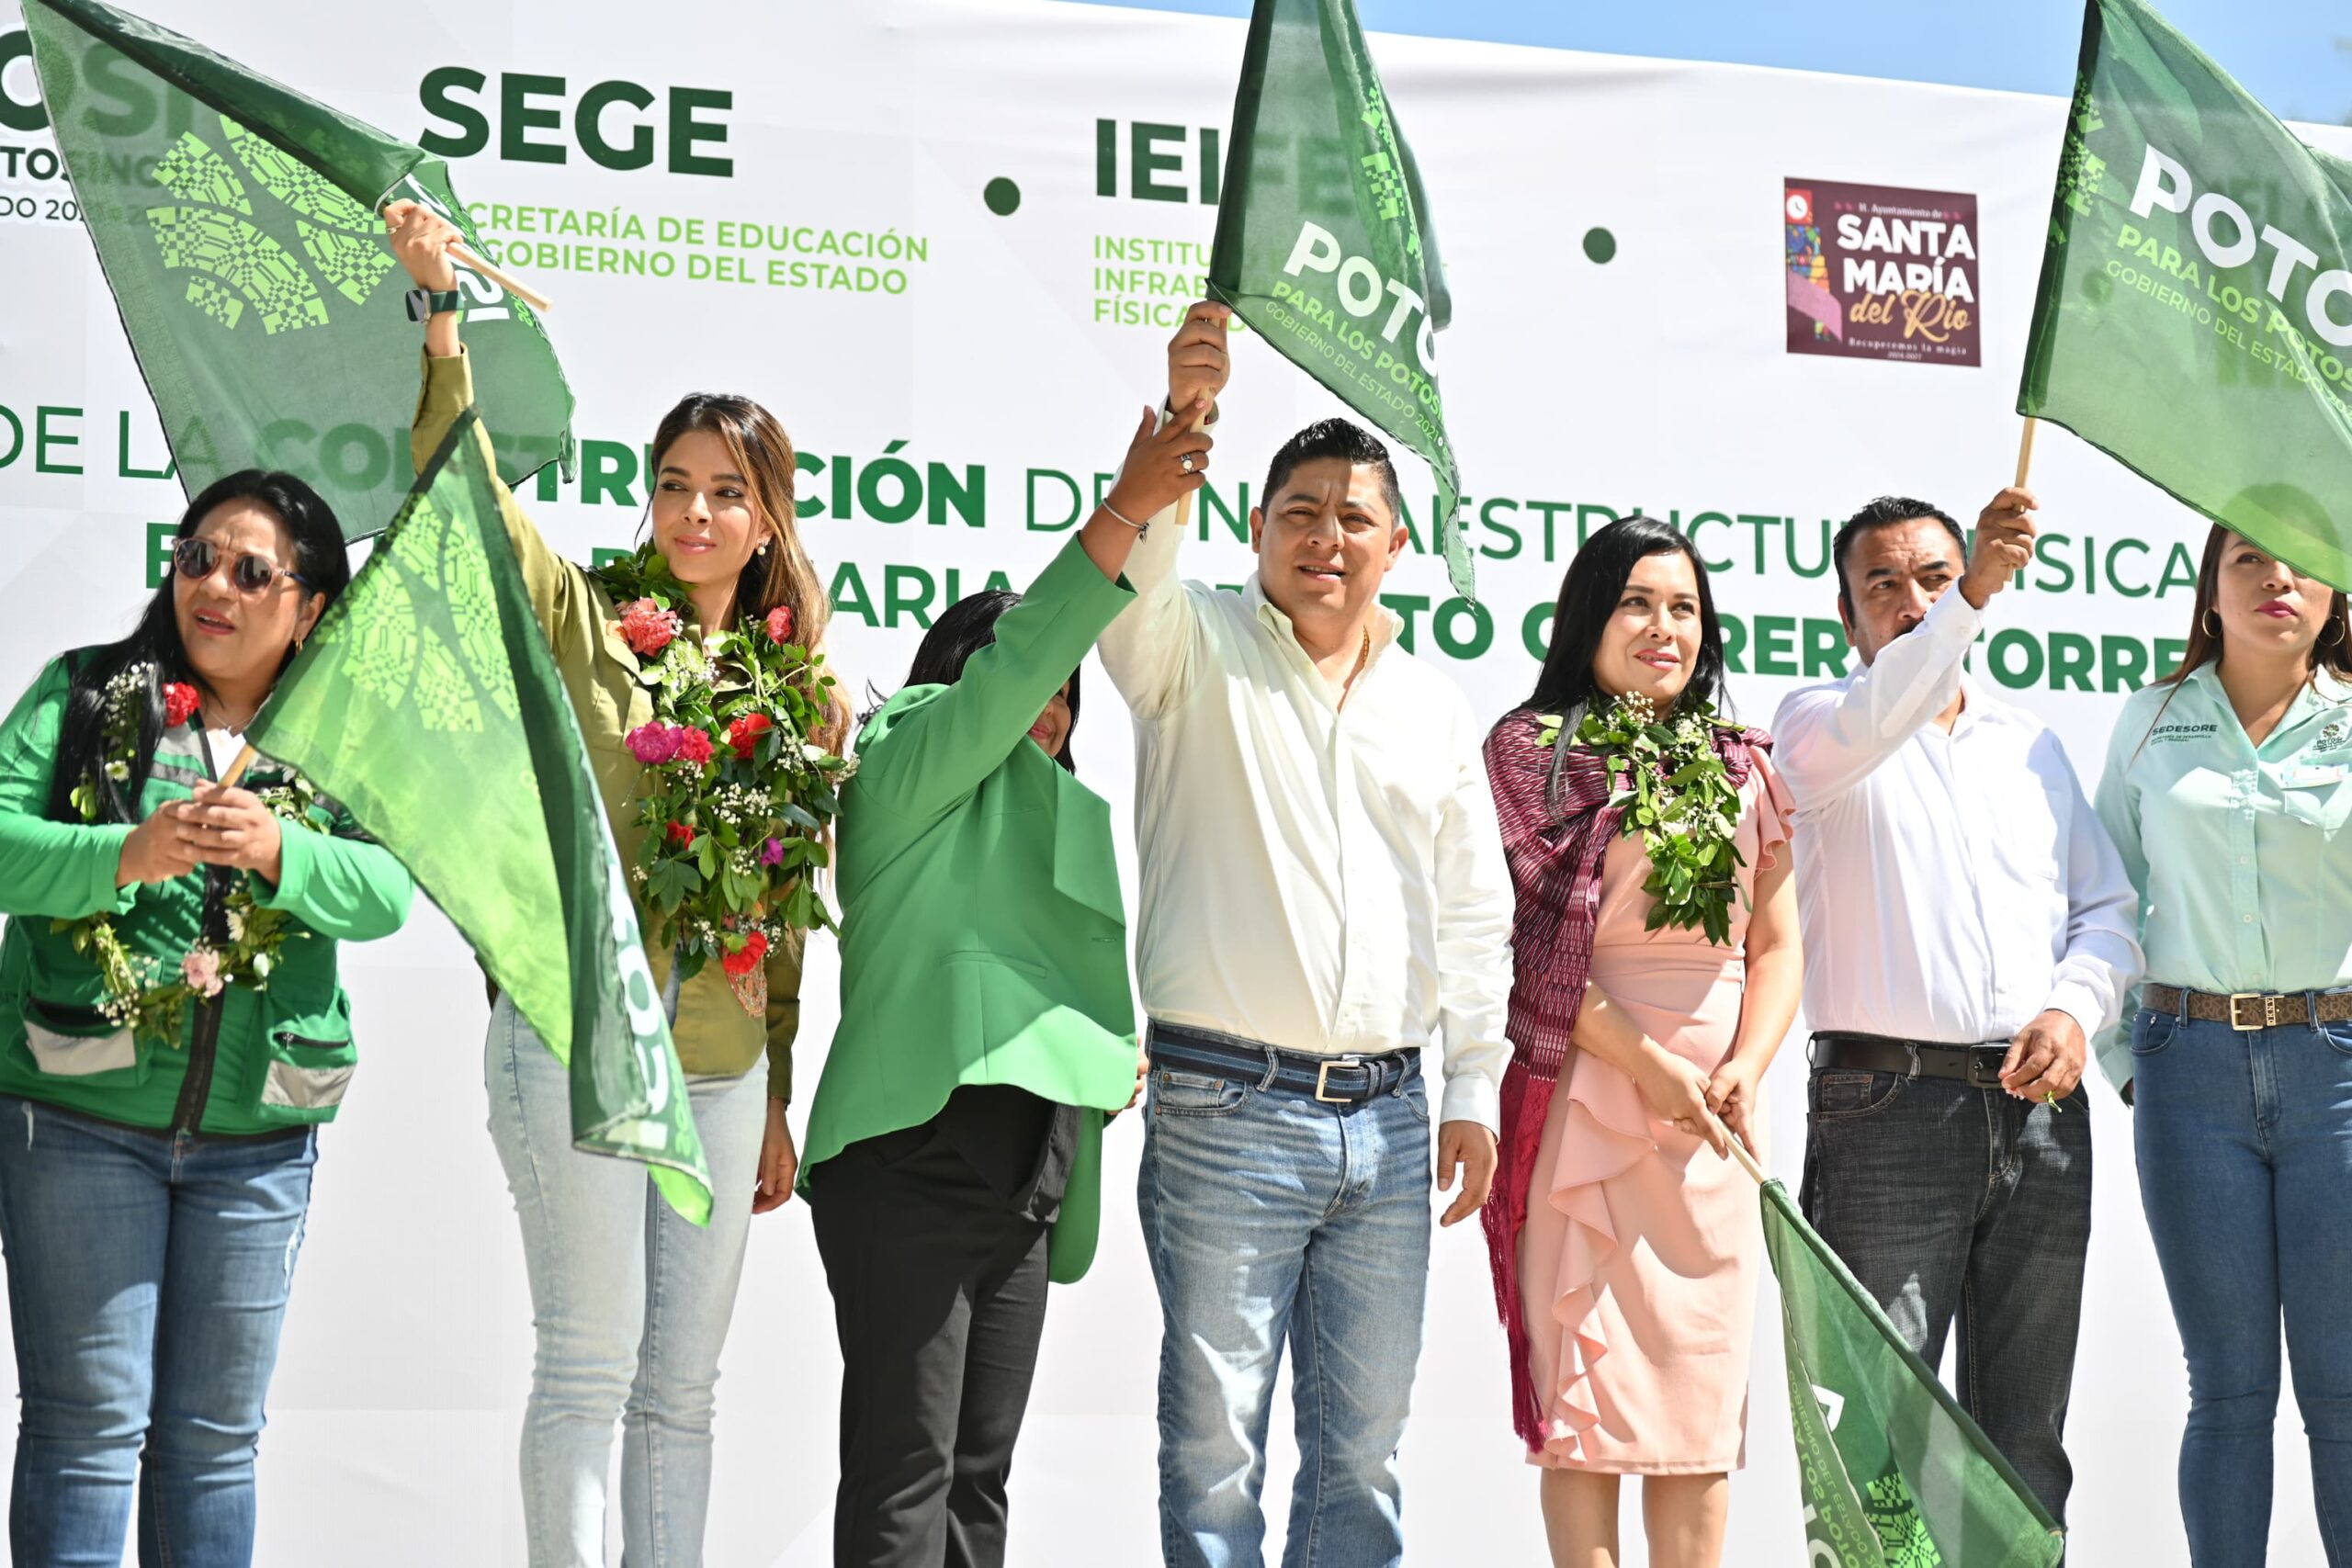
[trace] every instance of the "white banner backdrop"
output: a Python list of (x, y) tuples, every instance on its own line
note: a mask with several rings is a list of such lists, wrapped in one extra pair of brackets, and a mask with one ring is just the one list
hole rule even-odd
[[(741, 389), (776, 409), (802, 450), (804, 528), (836, 594), (835, 660), (854, 681), (893, 689), (930, 615), (1001, 573), (1016, 588), (1046, 559), (1161, 385), (1162, 344), (1205, 268), (1239, 23), (1046, 3), (769, 4), (702, 26), (661, 26), (618, 0), (432, 0), (400, 13), (325, 12), (290, 0), (147, 0), (154, 18), (368, 120), (445, 151), (492, 248), (560, 301), (550, 327), (580, 397), (581, 479), (525, 489), (533, 515), (575, 555), (629, 544), (645, 498), (641, 447), (662, 411), (689, 389)], [(1414, 642), (1497, 716), (1526, 693), (1565, 562), (1584, 531), (1636, 508), (1675, 521), (1701, 545), (1736, 640), (1735, 701), (1757, 723), (1798, 680), (1842, 668), (1826, 545), (1835, 521), (1882, 491), (1924, 495), (1965, 521), (2009, 476), (2018, 428), (2011, 408), (2064, 105), (2058, 98), (1384, 36), (1383, 72), (1427, 177), (1456, 305), (1442, 371), (1480, 553), (1480, 606), (1453, 603), (1432, 558), (1409, 558), (1391, 585)], [(346, 953), (367, 1065), (344, 1119), (329, 1131), (261, 1457), (262, 1562), (272, 1565), (521, 1562), (514, 1454), (532, 1355), (528, 1302), (506, 1189), (483, 1129), (481, 987), (438, 914), (423, 908), (403, 934)], [(0, 511), (7, 533), (0, 685), (12, 694), (58, 649), (119, 635), (142, 600), (182, 495), (48, 133), (13, 0), (0, 0)], [(2038, 565), (1996, 603), (1978, 668), (2058, 728), (2090, 785), (2120, 693), (2177, 652), (2202, 524), (2096, 453), (2051, 432), (2035, 468), (2044, 530)], [(1106, 1234), (1094, 1274), (1056, 1296), (1014, 1482), (1012, 1560), (1023, 1564), (1137, 1563), (1157, 1557), (1152, 1406), (1159, 1320), (1129, 1199), (1140, 1131), (1130, 1119), (1110, 1135)], [(2099, 1089), (2097, 1219), (2072, 1420), (2075, 1563), (2185, 1562), (2171, 1477), (2187, 1402), (2177, 1344), (2136, 1199), (2127, 1112)], [(708, 1562), (812, 1565), (828, 1560), (838, 1372), (828, 1296), (800, 1206), (757, 1221), (722, 1381)], [(1506, 1421), (1506, 1375), (1480, 1235), (1469, 1225), (1439, 1237), (1415, 1416), (1403, 1452), (1412, 1558), (1438, 1564), (1541, 1561), (1534, 1486)], [(1897, 216), (1973, 203), (1972, 257), (1953, 265), (1948, 229), (1872, 262), (1946, 261), (1931, 289), (1964, 270), (1978, 363), (1909, 334), (1913, 361), (1790, 351), (1786, 197), (1831, 186), (1871, 186)], [(1252, 569), (1240, 525), (1275, 445), (1335, 404), (1260, 344), (1241, 342), (1192, 575), (1238, 584)], [(1732, 1563), (1781, 1565), (1804, 1559), (1772, 1296), (1760, 1305), (1747, 1468), (1734, 1482)], [(1084, 777), (1126, 816), (1131, 769), (1125, 716), (1098, 672), (1076, 746)], [(2278, 1469), (2276, 1561), (2320, 1559), (2291, 1404)], [(1794, 1186), (1804, 1135), (1802, 1022), (1770, 1078), (1775, 1166)], [(808, 970), (798, 1081), (813, 1089), (835, 1016), (833, 950), (818, 942)], [(404, 461), (403, 433), (352, 431), (277, 454), (285, 466)], [(1267, 1505), (1279, 1537), (1293, 1455), (1280, 1418)], [(1408, 461), (1407, 492), (1425, 543), (1430, 485)], [(408, 378), (407, 359), (352, 372)]]

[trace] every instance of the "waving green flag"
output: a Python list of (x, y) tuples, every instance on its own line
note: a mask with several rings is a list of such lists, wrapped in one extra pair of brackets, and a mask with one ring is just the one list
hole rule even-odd
[(1799, 1213), (1781, 1182), (1764, 1182), (1761, 1201), (1767, 1247), (1781, 1292), (1791, 1412), (1795, 1434), (1810, 1562), (1839, 1568), (2049, 1568), (2064, 1555), (2064, 1535), (2020, 1479)]
[(2093, 0), (2086, 7), (2077, 83), (2062, 147), (2049, 234), (2017, 409), (2064, 426), (2263, 549), (2338, 587), (2352, 586), (2352, 164), (2306, 145), (2141, 0)]
[[(315, 486), (355, 539), (380, 531), (407, 494), (416, 327), (377, 211), (384, 201), (406, 197), (435, 208), (477, 243), (441, 160), (226, 60), (192, 40), (93, 0), (24, 0), (24, 17), (54, 135), (186, 489), (192, 494), (223, 474), (254, 466), (291, 470)], [(537, 317), (494, 282), (461, 267), (468, 345), (481, 393), (501, 412), (498, 468), (511, 485), (571, 451), (571, 395)]]
[(1451, 310), (1417, 167), (1394, 119), (1350, 0), (1256, 0), (1236, 99), (1209, 276), (1209, 292), (1295, 363), (1430, 465), (1438, 486), (1438, 539), (1454, 589), (1473, 595), (1473, 562), (1457, 518), (1460, 479), (1438, 389), (1434, 334), (1450, 321)]
[(571, 1072), (574, 1144), (584, 1150), (644, 1161), (671, 1206), (697, 1224), (708, 1219), (709, 1180), (660, 995), (656, 993), (627, 883), (563, 682), (528, 602), (493, 488), (474, 411), (458, 421), (365, 565), (319, 625), (246, 735), (255, 750), (300, 770), (398, 858), (468, 940), (494, 982)]

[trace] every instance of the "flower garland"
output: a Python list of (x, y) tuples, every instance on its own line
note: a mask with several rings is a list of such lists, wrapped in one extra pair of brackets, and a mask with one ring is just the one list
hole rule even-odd
[[(113, 1023), (177, 1048), (189, 1002), (215, 998), (231, 983), (263, 989), (289, 933), (290, 916), (259, 905), (248, 878), (240, 875), (223, 900), (227, 945), (200, 934), (165, 981), (163, 961), (130, 950), (107, 911), (52, 922), (52, 930), (69, 935), (74, 949), (97, 964), (106, 995), (98, 1009)], [(131, 776), (147, 690), (158, 672), (152, 663), (126, 666), (106, 686), (101, 752), (89, 775), (72, 788), (68, 798), (85, 824), (101, 822), (107, 803)], [(298, 774), (288, 774), (281, 784), (251, 786), (251, 792), (285, 822), (316, 831), (326, 830), (309, 812), (321, 803), (314, 788)], [(185, 682), (165, 682), (162, 687), (166, 731), (187, 724), (200, 706), (198, 692)]]
[(793, 612), (786, 605), (701, 644), (685, 631), (686, 591), (650, 545), (597, 570), (619, 614), (618, 631), (639, 660), (655, 716), (625, 737), (629, 751), (644, 768), (636, 820), (645, 830), (630, 874), (644, 896), (654, 942), (673, 944), (682, 982), (716, 957), (744, 1010), (761, 1017), (766, 1007), (765, 957), (791, 931), (835, 925), (814, 886), (814, 874), (828, 863), (827, 829), (840, 810), (839, 789), (854, 765), (812, 742), (831, 711), (831, 678), (820, 657), (796, 642)]
[[(1573, 743), (1601, 757), (1613, 784), (1608, 806), (1623, 809), (1623, 834), (1640, 833), (1653, 866), (1643, 888), (1655, 901), (1645, 929), (1701, 929), (1717, 945), (1729, 943), (1731, 899), (1741, 897), (1736, 869), (1744, 863), (1735, 843), (1741, 800), (1713, 744), (1713, 730), (1739, 728), (1715, 716), (1712, 705), (1699, 703), (1667, 725), (1658, 721), (1653, 701), (1638, 694), (1619, 697), (1606, 712), (1587, 711), (1575, 730)], [(1565, 721), (1560, 715), (1538, 715), (1538, 746), (1555, 746)]]

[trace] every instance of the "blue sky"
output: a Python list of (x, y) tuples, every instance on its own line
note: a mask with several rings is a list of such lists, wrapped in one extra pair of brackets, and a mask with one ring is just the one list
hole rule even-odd
[[(1643, 5), (1596, 0), (1357, 0), (1358, 13), (1368, 28), (1631, 54), (1732, 62), (2061, 95), (2071, 90), (2082, 12), (2071, 0), (1891, 0), (1856, 6), (1838, 0), (1648, 0)], [(2170, 0), (2159, 9), (2222, 66), (2281, 118), (2333, 123), (2352, 119), (2352, 6), (2321, 0)], [(1109, 0), (1152, 8), (1246, 17), (1250, 0)]]

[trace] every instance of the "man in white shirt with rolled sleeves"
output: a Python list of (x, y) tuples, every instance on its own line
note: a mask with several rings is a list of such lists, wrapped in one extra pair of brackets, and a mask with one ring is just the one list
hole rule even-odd
[(2004, 490), (1982, 513), (1971, 553), (1952, 518), (1919, 501), (1883, 496), (1851, 518), (1834, 541), (1841, 617), (1861, 665), (1844, 678), (1791, 693), (1773, 723), (1774, 759), (1797, 804), (1794, 840), (1813, 1066), (1802, 1203), (1811, 1222), (1931, 1367), (1957, 1317), (1959, 1399), (2054, 1517), (2062, 1520), (2072, 1472), (2063, 1445), (2090, 1218), (2091, 1154), (2088, 1100), (2078, 1089), (2089, 1038), (2112, 1021), (2140, 966), (2134, 893), (2054, 734), (2036, 717), (1995, 698), (1962, 669), (1990, 600), (2030, 555), (2033, 497)]
[[(1397, 1450), (1419, 1348), (1430, 1240), (1430, 1108), (1422, 1076), (1423, 1048), (1442, 1042), (1445, 1078), (1436, 1145), (1440, 1189), (1459, 1188), (1443, 1223), (1476, 1213), (1495, 1168), (1510, 963), (1510, 889), (1475, 718), (1457, 686), (1395, 644), (1398, 623), (1377, 593), (1408, 539), (1386, 449), (1357, 426), (1334, 419), (1304, 430), (1278, 453), (1250, 525), (1260, 570), (1239, 595), (1178, 580), (1182, 505), (1148, 521), (1126, 570), (1138, 597), (1100, 640), (1102, 661), (1135, 714), (1140, 883), (1137, 966), (1152, 1067), (1138, 1203), (1164, 1316), (1159, 1408), (1162, 1541), (1169, 1564), (1253, 1568), (1262, 1562), (1264, 1441), (1283, 1345), (1291, 1348), (1301, 1457), (1284, 1562), (1371, 1568), (1403, 1559)], [(1187, 419), (1211, 409), (1227, 377), (1226, 307), (1195, 304), (1170, 346), (1169, 410)]]

